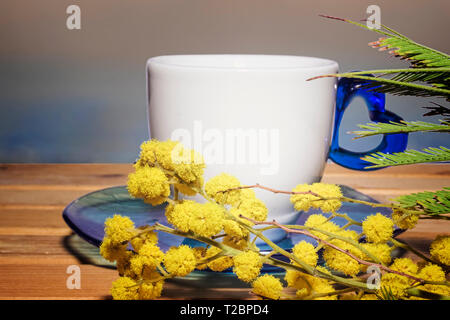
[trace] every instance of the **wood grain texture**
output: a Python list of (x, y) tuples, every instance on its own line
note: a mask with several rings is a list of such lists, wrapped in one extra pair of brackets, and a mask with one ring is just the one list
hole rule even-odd
[[(81, 195), (103, 188), (125, 184), (127, 176), (133, 169), (130, 164), (0, 164), (0, 299), (109, 299), (110, 284), (118, 276), (110, 264), (98, 255), (98, 249), (75, 237), (61, 218), (62, 211), (67, 204)], [(324, 174), (323, 182), (348, 185), (379, 200), (384, 201), (403, 194), (428, 190), (437, 190), (450, 185), (450, 166), (446, 164), (418, 165), (393, 168), (370, 172), (363, 172), (348, 170), (333, 164), (328, 164)], [(248, 299), (254, 298), (244, 286), (231, 283), (227, 286), (214, 287), (214, 280), (206, 287), (194, 281), (189, 282), (171, 281), (165, 286), (163, 299), (194, 299), (215, 298)], [(428, 221), (421, 221), (416, 228), (399, 236), (402, 239), (425, 253), (436, 234), (449, 234), (450, 221)], [(73, 264), (81, 266), (82, 286), (80, 290), (66, 288), (66, 282), (68, 275), (66, 271), (68, 266)]]

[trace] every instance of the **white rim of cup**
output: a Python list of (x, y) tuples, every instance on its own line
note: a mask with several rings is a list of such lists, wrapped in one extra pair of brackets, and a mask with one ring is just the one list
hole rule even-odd
[[(301, 71), (327, 69), (334, 67), (338, 68), (338, 63), (332, 60), (322, 58), (305, 56), (285, 55), (251, 54), (191, 54), (187, 55), (165, 55), (152, 57), (147, 60), (147, 66), (156, 66), (170, 68), (192, 70), (205, 70), (238, 71)], [(258, 66), (254, 65), (252, 66), (240, 64), (226, 65), (215, 64), (211, 63), (208, 64), (201, 62), (203, 57), (203, 60), (214, 58), (215, 59), (227, 59), (231, 62), (231, 59), (246, 59), (255, 58), (261, 61), (278, 60), (283, 60), (291, 65), (277, 65), (265, 66), (262, 64)], [(189, 60), (197, 59), (197, 64), (185, 62)]]

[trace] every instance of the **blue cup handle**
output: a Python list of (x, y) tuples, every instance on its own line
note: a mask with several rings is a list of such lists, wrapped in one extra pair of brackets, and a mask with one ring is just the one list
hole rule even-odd
[(368, 107), (370, 120), (374, 122), (389, 122), (391, 121), (398, 122), (404, 119), (389, 111), (385, 110), (385, 94), (372, 91), (364, 85), (371, 83), (366, 80), (345, 78), (340, 78), (337, 87), (336, 108), (333, 135), (332, 141), (330, 149), (329, 158), (339, 165), (350, 169), (367, 171), (376, 169), (365, 169), (372, 164), (360, 159), (371, 153), (379, 152), (388, 153), (401, 152), (405, 150), (407, 146), (408, 133), (384, 135), (380, 144), (375, 148), (369, 151), (362, 153), (347, 150), (339, 146), (339, 127), (345, 111), (355, 96), (361, 96), (365, 101)]

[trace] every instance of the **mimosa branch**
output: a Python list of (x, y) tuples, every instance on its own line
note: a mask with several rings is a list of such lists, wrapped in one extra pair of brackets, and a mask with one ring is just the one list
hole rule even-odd
[(293, 233), (302, 234), (312, 238), (334, 249), (347, 255), (361, 264), (369, 266), (375, 266), (385, 271), (390, 273), (394, 273), (408, 278), (413, 280), (421, 284), (426, 284), (445, 285), (450, 286), (450, 283), (446, 281), (440, 282), (428, 281), (405, 273), (395, 270), (389, 268), (381, 264), (377, 263), (370, 262), (359, 258), (353, 254), (346, 250), (342, 249), (335, 245), (305, 230), (302, 230), (289, 228), (281, 224), (274, 220), (272, 221), (259, 221), (240, 215), (240, 218), (245, 219), (257, 225), (273, 225), (283, 230), (288, 233)]

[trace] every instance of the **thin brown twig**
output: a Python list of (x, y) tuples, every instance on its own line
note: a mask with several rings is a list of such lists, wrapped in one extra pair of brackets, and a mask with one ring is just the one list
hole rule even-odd
[(251, 185), (241, 186), (224, 190), (218, 191), (218, 193), (223, 193), (232, 191), (236, 190), (253, 188), (257, 188), (272, 192), (272, 193), (279, 194), (277, 193), (284, 194), (288, 194), (292, 195), (301, 194), (309, 194), (317, 197), (322, 198), (320, 195), (311, 191), (298, 192), (281, 190), (276, 189), (268, 187), (259, 184), (259, 183), (255, 183), (257, 184)]
[(240, 215), (240, 218), (246, 219), (256, 225), (272, 225), (276, 226), (289, 233), (293, 233), (302, 234), (312, 238), (324, 244), (333, 248), (334, 249), (347, 255), (361, 264), (369, 266), (375, 266), (385, 271), (390, 273), (394, 273), (411, 279), (417, 282), (422, 284), (429, 283), (428, 281), (399, 271), (393, 270), (383, 265), (363, 260), (354, 255), (348, 251), (341, 248), (325, 240), (318, 237), (307, 231), (303, 230), (296, 229), (292, 229), (280, 224), (274, 220), (272, 222), (268, 221), (262, 221), (264, 222), (259, 221)]

